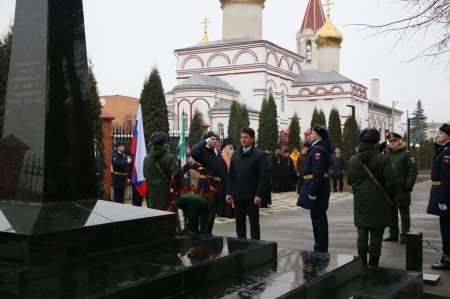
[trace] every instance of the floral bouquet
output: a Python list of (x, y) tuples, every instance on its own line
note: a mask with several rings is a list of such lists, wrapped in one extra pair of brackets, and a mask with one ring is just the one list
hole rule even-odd
[(199, 225), (200, 217), (212, 204), (212, 193), (217, 191), (213, 186), (213, 184), (210, 184), (210, 190), (206, 191), (192, 185), (188, 186), (182, 184), (185, 173), (191, 169), (195, 170), (201, 174), (203, 178), (214, 180), (215, 178), (209, 175), (206, 169), (196, 162), (186, 163), (177, 173), (175, 173), (172, 177), (170, 189), (169, 189), (174, 206), (174, 211), (177, 212), (178, 208), (182, 210), (183, 214), (183, 222), (184, 226), (182, 230), (179, 224), (179, 231), (185, 234), (199, 234)]

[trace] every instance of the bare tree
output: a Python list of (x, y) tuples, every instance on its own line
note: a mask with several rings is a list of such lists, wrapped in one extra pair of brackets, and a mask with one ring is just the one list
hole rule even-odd
[(430, 36), (434, 38), (430, 43), (426, 44), (423, 49), (419, 49), (417, 54), (408, 61), (410, 61), (421, 58), (432, 58), (434, 62), (441, 61), (438, 63), (450, 63), (450, 0), (396, 0), (403, 4), (403, 8), (407, 13), (407, 17), (390, 22), (378, 25), (360, 24), (353, 24), (351, 25), (362, 26), (364, 30), (373, 30), (375, 35), (390, 33), (398, 33), (398, 38), (395, 43), (394, 47), (401, 41), (408, 40), (417, 35)]

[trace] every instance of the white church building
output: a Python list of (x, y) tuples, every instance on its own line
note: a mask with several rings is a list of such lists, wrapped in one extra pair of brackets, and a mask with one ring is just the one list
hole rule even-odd
[(203, 113), (204, 125), (220, 134), (226, 135), (231, 104), (234, 100), (246, 105), (249, 111), (250, 126), (257, 130), (259, 119), (259, 113), (263, 99), (272, 91), (278, 110), (278, 131), (287, 129), (295, 111), (299, 117), (301, 129), (308, 132), (314, 108), (323, 110), (327, 119), (332, 108), (336, 108), (340, 113), (342, 126), (352, 111), (347, 105), (355, 106), (355, 118), (361, 128), (372, 127), (378, 128), (383, 137), (389, 130), (400, 131), (402, 111), (380, 104), (378, 96), (378, 80), (372, 80), (371, 94), (369, 99), (367, 87), (339, 73), (340, 52), (343, 36), (333, 24), (328, 14), (326, 18), (320, 0), (309, 0), (302, 24), (296, 36), (297, 42), (296, 52), (283, 48), (273, 42), (262, 39), (262, 19), (265, 0), (219, 0), (223, 13), (223, 33), (222, 40), (210, 42), (205, 29), (205, 35), (200, 44), (174, 51), (177, 58), (177, 85), (167, 94), (170, 128), (180, 130), (182, 117), (187, 120), (187, 128), (196, 109)]

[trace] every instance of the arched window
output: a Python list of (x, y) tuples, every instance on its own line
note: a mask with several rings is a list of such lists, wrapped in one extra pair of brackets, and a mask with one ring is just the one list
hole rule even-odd
[(282, 113), (283, 112), (285, 111), (285, 98), (284, 91), (281, 95), (281, 103), (280, 107)]
[(312, 57), (312, 44), (311, 40), (308, 40), (306, 44), (306, 63), (311, 63)]
[(272, 87), (269, 87), (268, 94), (267, 95), (267, 99), (268, 99), (270, 94), (273, 94), (273, 90)]
[(218, 128), (217, 130), (220, 137), (223, 137), (224, 135), (224, 127), (223, 123), (219, 122), (221, 123), (218, 123)]

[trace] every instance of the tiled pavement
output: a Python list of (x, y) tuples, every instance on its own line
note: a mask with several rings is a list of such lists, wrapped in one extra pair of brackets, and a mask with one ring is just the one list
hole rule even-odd
[[(313, 237), (309, 212), (296, 206), (297, 195), (294, 191), (286, 193), (272, 193), (272, 205), (266, 209), (260, 209), (261, 239), (275, 241), (282, 248), (287, 248), (313, 250)], [(353, 198), (351, 192), (331, 193), (330, 206), (328, 211), (329, 231), (329, 252), (338, 253), (357, 255), (356, 246), (356, 230), (353, 224)], [(423, 233), (424, 239), (429, 240), (440, 249), (441, 245), (438, 218), (425, 213), (428, 200), (428, 194), (430, 187), (430, 180), (416, 184), (412, 195), (413, 201), (411, 208), (411, 216), (412, 226), (411, 230)], [(426, 291), (450, 297), (450, 271), (434, 271), (429, 267), (438, 258), (435, 253), (424, 241), (423, 250), (423, 271), (426, 273), (441, 274), (441, 282), (437, 287), (425, 286)], [(380, 261), (380, 266), (401, 269), (405, 269), (405, 246), (395, 242), (383, 242), (382, 255)], [(234, 219), (217, 218), (213, 232), (215, 235), (236, 236), (235, 231)]]

